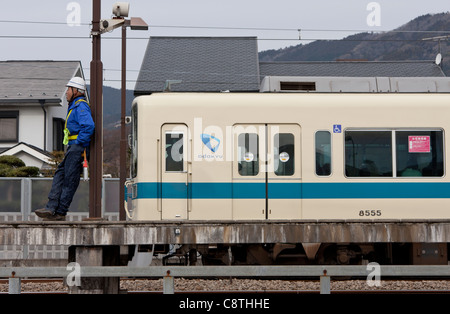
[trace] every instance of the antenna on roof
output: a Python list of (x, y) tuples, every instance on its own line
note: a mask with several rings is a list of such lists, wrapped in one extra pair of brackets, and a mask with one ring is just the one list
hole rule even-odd
[(171, 85), (174, 84), (178, 84), (182, 82), (182, 80), (166, 80), (164, 88), (164, 90), (162, 91), (166, 92), (170, 92), (171, 90)]
[(438, 53), (435, 59), (435, 64), (439, 66), (441, 65), (442, 61), (442, 57), (441, 53)]
[(444, 36), (439, 36), (427, 38), (423, 38), (422, 40), (427, 40), (438, 41), (438, 53), (435, 60), (435, 64), (441, 67), (442, 69), (442, 60), (443, 60), (441, 52), (441, 40), (448, 40), (450, 39), (450, 35), (446, 35)]

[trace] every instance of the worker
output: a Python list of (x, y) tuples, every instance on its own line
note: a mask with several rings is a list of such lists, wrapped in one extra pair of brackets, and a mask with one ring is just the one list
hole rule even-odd
[(58, 166), (53, 179), (52, 186), (48, 196), (48, 202), (45, 208), (35, 210), (35, 214), (39, 217), (51, 221), (64, 221), (75, 193), (80, 183), (80, 176), (82, 172), (82, 166), (85, 156), (89, 159), (89, 149), (90, 141), (95, 129), (94, 123), (86, 96), (86, 88), (85, 81), (80, 77), (73, 77), (67, 84), (66, 98), (69, 103), (64, 132), (64, 145), (68, 145), (63, 161)]

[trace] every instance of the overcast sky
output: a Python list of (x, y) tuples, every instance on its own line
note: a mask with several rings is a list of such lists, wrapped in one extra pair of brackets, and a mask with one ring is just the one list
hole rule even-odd
[[(131, 81), (126, 87), (133, 89), (146, 47), (150, 36), (257, 36), (259, 50), (276, 49), (308, 42), (307, 39), (339, 39), (349, 35), (363, 31), (387, 31), (396, 28), (421, 15), (429, 13), (440, 13), (450, 11), (450, 0), (317, 0), (313, 1), (295, 0), (150, 0), (130, 0), (130, 17), (141, 17), (151, 26), (148, 31), (128, 31), (127, 52), (127, 78)], [(86, 78), (90, 76), (89, 67), (92, 56), (92, 48), (89, 36), (92, 17), (92, 0), (47, 0), (43, 1), (15, 0), (3, 5), (0, 21), (1, 60), (81, 60)], [(121, 60), (121, 31), (118, 29), (102, 36), (102, 58), (104, 69), (105, 85), (119, 87)], [(112, 5), (118, 1), (102, 0), (102, 18), (107, 19), (112, 17)], [(18, 23), (18, 21), (39, 22), (53, 22), (51, 23)], [(57, 38), (22, 38), (32, 36)], [(79, 22), (79, 26), (70, 26)], [(79, 37), (69, 39), (63, 37)]]

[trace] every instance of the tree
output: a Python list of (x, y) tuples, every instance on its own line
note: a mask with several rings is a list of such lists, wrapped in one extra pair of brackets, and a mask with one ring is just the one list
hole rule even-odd
[(32, 167), (26, 166), (24, 162), (20, 159), (14, 156), (9, 155), (0, 156), (0, 177), (35, 177), (39, 176), (39, 167)]
[(46, 177), (53, 177), (56, 171), (59, 164), (60, 163), (63, 161), (64, 157), (64, 151), (53, 151), (49, 154), (51, 154), (51, 156), (49, 164), (50, 164), (50, 168), (46, 169), (44, 169), (40, 172)]

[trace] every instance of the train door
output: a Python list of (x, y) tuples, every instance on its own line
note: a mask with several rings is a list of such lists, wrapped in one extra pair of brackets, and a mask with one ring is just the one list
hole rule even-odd
[(268, 144), (267, 149), (268, 166), (267, 173), (267, 219), (301, 219), (301, 170), (300, 163), (301, 159), (300, 150), (300, 126), (292, 124), (286, 125), (268, 125), (266, 135)]
[(233, 160), (233, 183), (232, 187), (233, 193), (233, 219), (243, 220), (246, 219), (266, 219), (266, 162), (266, 145), (265, 132), (266, 126), (262, 124), (254, 125), (234, 125), (233, 130), (234, 153)]
[(301, 219), (301, 199), (300, 136), (301, 131), (299, 125), (287, 124), (280, 125), (270, 124), (259, 124), (255, 125), (235, 125), (233, 130), (235, 152), (233, 163), (233, 219)]
[(161, 145), (161, 189), (160, 187), (161, 203), (162, 219), (188, 219), (188, 177), (187, 168), (188, 144), (187, 136), (188, 138), (187, 126), (182, 124), (167, 124), (162, 126)]

